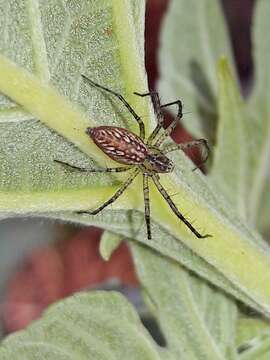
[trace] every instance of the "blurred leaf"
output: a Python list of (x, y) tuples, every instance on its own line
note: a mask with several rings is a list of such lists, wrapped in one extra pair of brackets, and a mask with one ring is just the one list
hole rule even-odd
[(257, 226), (259, 230), (263, 235), (265, 239), (269, 242), (270, 238), (270, 225), (269, 221), (270, 201), (270, 195), (269, 197), (270, 189), (270, 180), (269, 176), (266, 180), (267, 183), (265, 184), (261, 198), (260, 202), (260, 206), (258, 210), (257, 217)]
[(236, 338), (240, 355), (239, 358), (242, 360), (268, 360), (270, 356), (270, 323), (265, 320), (251, 317), (252, 318), (240, 318), (237, 325), (237, 338)]
[(270, 355), (270, 336), (268, 335), (262, 335), (252, 339), (250, 344), (245, 344), (249, 347), (248, 348), (240, 354), (239, 359), (242, 360), (268, 360)]
[(217, 138), (217, 143), (214, 152), (214, 161), (211, 168), (211, 172), (213, 179), (226, 198), (237, 211), (240, 216), (244, 219), (247, 209), (247, 176), (248, 154), (248, 143), (246, 135), (246, 119), (243, 106), (243, 102), (238, 89), (232, 77), (227, 60), (221, 59), (219, 65), (218, 71), (219, 81), (219, 116)]
[[(252, 344), (252, 339), (258, 336), (269, 334), (270, 336), (270, 324), (267, 320), (258, 318), (248, 317), (240, 317), (237, 323), (237, 329), (236, 338), (237, 346), (242, 347), (242, 344), (246, 343), (250, 341), (251, 341)], [(247, 343), (245, 347), (248, 347)]]
[(134, 244), (132, 248), (135, 260), (135, 264), (142, 284), (145, 288), (148, 302), (155, 316), (157, 317), (166, 340), (168, 349), (174, 354), (176, 359), (232, 359), (236, 358), (236, 354), (234, 340), (234, 331), (237, 314), (236, 306), (232, 300), (182, 269), (178, 264), (171, 261), (139, 246)]
[(98, 360), (121, 359), (160, 359), (158, 347), (142, 325), (138, 316), (131, 305), (120, 294), (112, 292), (99, 292), (88, 294), (79, 294), (58, 303), (47, 310), (41, 319), (35, 322), (27, 329), (9, 336), (2, 344), (0, 348), (0, 356), (2, 360), (9, 359), (28, 359), (75, 359), (94, 359)]
[(110, 258), (114, 250), (116, 250), (120, 244), (123, 240), (123, 236), (120, 235), (107, 230), (105, 230), (101, 236), (99, 250), (101, 255), (104, 260), (108, 261)]
[(216, 98), (218, 89), (216, 76), (215, 72), (216, 64), (220, 57), (224, 55), (230, 59), (230, 64), (233, 65), (230, 42), (228, 36), (222, 11), (219, 0), (192, 0), (188, 1), (182, 0), (171, 0), (169, 10), (164, 22), (161, 40), (160, 65), (161, 79), (159, 85), (159, 89), (164, 103), (179, 98), (183, 101), (186, 110), (192, 112), (192, 116), (184, 116), (183, 122), (188, 130), (196, 137), (204, 137), (212, 142), (215, 138), (217, 114), (217, 102)]
[[(102, 216), (98, 215), (89, 219), (82, 220), (81, 218), (77, 217), (77, 219), (81, 224), (97, 226), (122, 235), (122, 238), (127, 237), (131, 237), (145, 244), (160, 253), (170, 258), (175, 260), (183, 265), (188, 269), (229, 293), (238, 299), (261, 312), (260, 305), (239, 289), (219, 271), (208, 263), (202, 258), (196, 255), (188, 246), (181, 242), (177, 241), (176, 237), (171, 235), (161, 226), (152, 220), (152, 229), (155, 234), (155, 240), (146, 242), (143, 240), (145, 236), (145, 228), (141, 226), (144, 222), (144, 215), (138, 212), (130, 211), (119, 211), (104, 210)], [(65, 221), (74, 221), (74, 215), (59, 215)], [(54, 217), (53, 215), (49, 215), (50, 217)]]
[[(250, 98), (248, 110), (250, 114), (246, 126), (248, 132), (250, 164), (249, 181), (249, 205), (248, 207), (250, 220), (255, 223), (257, 219), (258, 213), (261, 207), (266, 207), (261, 203), (270, 204), (269, 192), (264, 192), (264, 187), (268, 187), (269, 179), (270, 155), (270, 90), (270, 80), (269, 76), (270, 70), (270, 43), (269, 38), (265, 35), (269, 26), (270, 10), (270, 4), (268, 0), (259, 0), (256, 4), (254, 20), (253, 43), (254, 44), (253, 53), (255, 68), (254, 88)], [(270, 208), (268, 205), (267, 211), (269, 214)]]

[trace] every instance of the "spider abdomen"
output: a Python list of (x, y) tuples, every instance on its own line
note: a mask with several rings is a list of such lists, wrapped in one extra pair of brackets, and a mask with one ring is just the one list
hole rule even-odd
[(97, 146), (107, 155), (114, 160), (120, 163), (125, 164), (139, 164), (143, 163), (147, 155), (147, 147), (140, 138), (135, 134), (123, 128), (118, 127), (106, 126), (98, 126), (100, 127), (87, 128), (86, 132), (92, 139)]

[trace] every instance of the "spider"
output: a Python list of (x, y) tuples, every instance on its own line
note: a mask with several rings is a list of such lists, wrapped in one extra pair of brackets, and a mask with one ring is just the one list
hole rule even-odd
[[(95, 215), (118, 199), (133, 181), (140, 172), (143, 176), (143, 187), (145, 210), (145, 219), (147, 230), (147, 236), (150, 241), (151, 237), (149, 187), (149, 178), (152, 179), (155, 185), (174, 213), (191, 231), (197, 238), (205, 238), (212, 235), (201, 235), (183, 215), (178, 209), (165, 189), (160, 182), (160, 174), (173, 172), (174, 167), (174, 163), (165, 155), (171, 152), (179, 149), (184, 150), (195, 146), (204, 147), (207, 151), (206, 156), (203, 160), (202, 164), (208, 159), (209, 149), (206, 139), (201, 139), (179, 144), (173, 144), (163, 149), (160, 148), (164, 141), (171, 133), (183, 115), (182, 110), (182, 102), (179, 100), (161, 105), (158, 93), (154, 91), (143, 93), (134, 92), (135, 95), (142, 97), (150, 96), (152, 101), (157, 120), (157, 125), (146, 141), (145, 138), (145, 128), (144, 123), (122, 95), (110, 89), (96, 83), (82, 74), (83, 79), (92, 86), (109, 93), (119, 99), (138, 123), (140, 136), (124, 128), (109, 126), (88, 127), (85, 132), (103, 152), (112, 159), (125, 166), (110, 168), (90, 169), (78, 167), (59, 160), (54, 161), (71, 169), (83, 172), (98, 172), (102, 173), (113, 172), (124, 172), (134, 170), (128, 178), (116, 192), (116, 193), (103, 204), (96, 209), (91, 211), (87, 210), (78, 211), (77, 213)], [(162, 108), (177, 104), (178, 110), (177, 115), (170, 125), (160, 135), (160, 131), (163, 127), (164, 119)]]

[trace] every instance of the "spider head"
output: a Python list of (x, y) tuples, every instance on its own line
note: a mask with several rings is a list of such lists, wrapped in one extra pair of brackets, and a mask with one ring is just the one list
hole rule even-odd
[(173, 171), (174, 167), (174, 165), (172, 161), (159, 150), (155, 149), (147, 149), (149, 150), (144, 162), (144, 166), (149, 170), (158, 173), (168, 173)]

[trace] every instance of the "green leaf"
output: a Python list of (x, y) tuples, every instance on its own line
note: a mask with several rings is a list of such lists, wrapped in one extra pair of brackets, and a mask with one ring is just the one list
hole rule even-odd
[[(176, 263), (156, 254), (152, 250), (147, 250), (135, 244), (132, 247), (136, 268), (142, 284), (146, 290), (147, 300), (152, 310), (159, 322), (167, 343), (168, 348), (174, 355), (176, 359), (211, 359), (215, 360), (222, 359), (233, 359), (232, 355), (235, 351), (234, 338), (234, 331), (237, 314), (236, 307), (233, 301), (225, 296), (194, 276), (185, 271)], [(226, 355), (231, 353), (230, 357)]]
[(216, 64), (220, 57), (224, 55), (230, 59), (230, 63), (233, 64), (231, 52), (231, 48), (219, 0), (192, 0), (188, 1), (182, 0), (172, 0), (168, 10), (168, 14), (165, 19), (161, 39), (160, 64), (161, 79), (159, 85), (160, 92), (163, 100), (165, 102), (180, 98), (183, 102), (186, 110), (192, 112), (192, 116), (184, 116), (183, 121), (186, 127), (191, 133), (197, 137), (204, 137), (213, 142), (215, 138), (217, 114), (217, 102), (216, 100), (218, 88), (216, 76), (215, 72)]
[[(195, 254), (188, 246), (178, 241), (176, 237), (171, 235), (159, 224), (152, 220), (152, 229), (155, 234), (155, 241), (147, 241), (146, 245), (152, 248), (158, 252), (170, 258), (175, 260), (183, 265), (188, 269), (207, 280), (211, 283), (221, 288), (238, 299), (261, 312), (260, 305), (235, 286), (220, 272), (216, 268), (212, 266), (203, 259)], [(144, 222), (144, 216), (141, 212), (127, 211), (115, 211), (105, 210), (102, 215), (98, 215), (89, 219), (84, 220), (78, 217), (76, 220), (85, 225), (92, 225), (100, 227), (122, 235), (122, 237), (131, 237), (140, 242), (145, 243), (143, 239), (145, 236), (145, 229), (141, 226)], [(74, 221), (74, 215), (61, 214), (60, 219), (70, 222), (70, 221)], [(45, 214), (45, 216), (55, 217), (53, 215)]]
[(120, 244), (123, 240), (123, 238), (121, 235), (105, 230), (102, 235), (101, 238), (99, 248), (100, 253), (103, 259), (107, 261), (109, 260), (114, 250), (116, 250)]
[(237, 342), (240, 354), (240, 360), (265, 360), (269, 359), (270, 353), (270, 326), (269, 322), (263, 319), (257, 318), (252, 318), (243, 317), (239, 319), (237, 326)]
[[(270, 290), (268, 286), (270, 279), (269, 269), (270, 259), (259, 236), (238, 220), (236, 215), (221, 196), (217, 194), (212, 183), (201, 174), (192, 172), (192, 163), (181, 153), (171, 156), (177, 166), (174, 173), (161, 176), (161, 182), (168, 191), (176, 194), (173, 199), (178, 207), (189, 220), (195, 219), (194, 226), (203, 233), (208, 233), (213, 236), (199, 241), (173, 213), (152, 184), (150, 188), (154, 240), (150, 243), (146, 240), (143, 216), (142, 178), (136, 179), (132, 186), (119, 199), (113, 206), (114, 211), (107, 210), (96, 216), (78, 216), (72, 212), (97, 206), (114, 193), (127, 175), (113, 177), (102, 174), (88, 175), (69, 171), (58, 164), (54, 164), (53, 159), (59, 159), (84, 167), (108, 166), (114, 164), (86, 137), (85, 128), (92, 124), (106, 124), (124, 126), (137, 132), (137, 124), (119, 103), (97, 90), (81, 84), (80, 73), (84, 73), (100, 83), (122, 93), (141, 115), (149, 114), (145, 122), (148, 130), (153, 127), (155, 120), (148, 103), (132, 94), (134, 90), (142, 91), (146, 89), (146, 80), (143, 66), (142, 41), (135, 32), (139, 25), (134, 22), (134, 8), (137, 14), (141, 14), (144, 3), (130, 1), (108, 1), (88, 2), (77, 7), (68, 2), (63, 7), (50, 2), (40, 5), (40, 21), (43, 25), (49, 68), (52, 73), (49, 85), (1, 56), (0, 61), (0, 90), (21, 105), (39, 121), (33, 120), (16, 123), (1, 123), (0, 129), (3, 136), (0, 153), (0, 211), (11, 215), (18, 214), (34, 213), (86, 224), (97, 222), (109, 230), (135, 238), (180, 261), (181, 256), (177, 252), (184, 246), (191, 256), (185, 262), (197, 271), (202, 270), (202, 275), (211, 279), (215, 278), (219, 285), (259, 311), (270, 314)], [(71, 104), (50, 85), (57, 86), (59, 91), (79, 105)], [(256, 274), (247, 272), (254, 264), (256, 258)], [(122, 218), (118, 218), (118, 210), (123, 210)], [(86, 111), (87, 116), (78, 110), (78, 106)], [(138, 210), (140, 215), (130, 210)], [(132, 220), (138, 215), (137, 222)], [(141, 235), (137, 237), (140, 229)]]
[[(135, 83), (146, 83), (139, 76), (145, 77), (144, 73), (134, 73), (133, 68), (142, 69), (142, 46), (135, 37), (132, 10), (139, 16), (144, 11), (144, 3), (123, 2), (118, 6), (117, 1), (88, 2), (75, 8), (70, 2), (60, 5), (52, 1), (40, 5), (38, 14), (44, 32), (41, 40), (45, 40), (51, 80), (50, 84), (57, 86), (59, 91), (88, 111), (97, 124), (101, 122), (124, 126), (136, 129), (135, 121), (130, 118), (118, 102), (112, 102), (101, 93), (82, 84), (81, 72), (88, 73), (96, 80), (124, 93), (124, 86), (129, 95), (139, 86)], [(82, 177), (78, 174), (71, 174), (53, 163), (53, 159), (60, 158), (86, 166), (93, 166), (93, 162), (89, 162), (89, 158), (77, 151), (71, 143), (66, 141), (35, 121), (13, 125), (5, 123), (0, 128), (5, 140), (1, 145), (1, 189), (3, 194), (1, 210), (12, 211), (12, 200), (7, 192), (15, 190), (25, 199), (14, 199), (13, 208), (20, 213), (19, 203), (25, 202), (25, 210), (30, 211), (36, 195), (47, 210), (63, 209), (62, 205), (57, 206), (57, 199), (65, 203), (64, 208), (74, 207), (74, 199), (85, 198), (85, 207), (89, 206), (89, 198), (93, 193), (82, 192), (79, 187), (84, 188), (87, 184), (104, 186), (115, 183), (111, 177), (90, 175)], [(77, 111), (45, 83), (41, 84), (27, 73), (21, 73), (14, 82), (16, 67), (7, 76), (2, 78), (4, 86), (8, 87), (7, 91), (11, 90), (16, 91), (13, 95), (17, 102), (22, 102), (34, 116), (77, 146), (95, 160), (105, 160), (108, 167), (109, 162), (84, 133), (86, 128), (91, 122), (86, 115)], [(148, 113), (143, 104), (148, 104), (132, 94), (133, 103), (139, 102), (143, 113)], [(24, 7), (17, 10), (28, 14), (27, 2)], [(128, 27), (123, 30), (124, 23), (121, 19), (122, 11)], [(13, 57), (25, 56), (16, 49)], [(16, 8), (9, 14), (16, 17)], [(22, 86), (16, 93), (18, 81)], [(143, 20), (141, 17), (136, 26), (140, 25)], [(38, 45), (33, 38), (33, 47)], [(126, 59), (128, 54), (129, 62), (119, 60)], [(4, 12), (6, 2), (1, 5)], [(115, 111), (116, 106), (120, 109), (120, 113)], [(9, 29), (10, 37), (13, 29)], [(60, 188), (65, 191), (58, 192)], [(34, 25), (30, 22), (29, 27)]]
[[(180, 200), (181, 208), (185, 209), (185, 213), (190, 212), (196, 219), (196, 228), (201, 229), (206, 229), (205, 219), (208, 219), (207, 232), (214, 236), (199, 242), (192, 234), (188, 234), (186, 227), (172, 214), (158, 192), (151, 185), (152, 218), (173, 235), (180, 239), (196, 253), (226, 276), (234, 287), (238, 288), (254, 302), (267, 311), (267, 287), (258, 287), (258, 273), (261, 277), (261, 283), (269, 282), (267, 269), (269, 265), (269, 258), (255, 246), (252, 233), (242, 224), (236, 220), (236, 216), (227, 206), (223, 199), (213, 192), (212, 184), (206, 181), (203, 175), (192, 173), (192, 166), (189, 160), (182, 154), (176, 154), (173, 158), (178, 165), (174, 173), (161, 180), (163, 184), (168, 190), (173, 189), (178, 191), (175, 201)], [(39, 173), (44, 189), (37, 191), (35, 187), (29, 192), (18, 191), (2, 192), (1, 199), (2, 210), (17, 211), (37, 211), (81, 209), (89, 207), (89, 196), (93, 196), (92, 206), (102, 202), (112, 193), (112, 187), (103, 187), (110, 178), (98, 176), (83, 177), (79, 174), (72, 174), (79, 183), (69, 183), (68, 171), (57, 169), (62, 172), (56, 176), (53, 172), (46, 171), (47, 176), (55, 176), (57, 188), (53, 190), (49, 187), (56, 184), (45, 182), (46, 177)], [(46, 96), (56, 104), (55, 108), (61, 108), (67, 118), (71, 116), (80, 118), (77, 111), (70, 107), (63, 98), (58, 95), (51, 89), (38, 83), (36, 79), (2, 58), (0, 58), (0, 67), (5, 68), (4, 75), (20, 79), (16, 87), (9, 88), (8, 82), (0, 82), (0, 87), (16, 98), (22, 93), (19, 88), (19, 84), (35, 86), (35, 94), (40, 95), (42, 102), (24, 102), (31, 105), (31, 112), (35, 113), (37, 107), (46, 121), (57, 117), (46, 113)], [(130, 189), (115, 204), (116, 209), (143, 209), (142, 196), (138, 196), (141, 192), (141, 185), (139, 177)], [(250, 267), (255, 256), (257, 260), (258, 271), (254, 277), (246, 275), (243, 271), (243, 267)], [(37, 138), (41, 141), (46, 141), (47, 149), (53, 145), (43, 138), (35, 137), (31, 133), (31, 138), (27, 138), (29, 147), (31, 140), (38, 144)], [(92, 221), (88, 216), (80, 216), (72, 215), (73, 220), (88, 223)], [(24, 156), (32, 156), (38, 152), (29, 151), (25, 145), (21, 150)], [(162, 252), (168, 252), (167, 238), (162, 238)], [(55, 192), (65, 185), (63, 173), (66, 173), (67, 190)], [(130, 224), (125, 223), (130, 232), (130, 237), (134, 237), (134, 230)], [(26, 90), (22, 95), (22, 99), (31, 101)], [(68, 132), (70, 124), (66, 121), (67, 125), (59, 124)], [(91, 182), (81, 187), (80, 182), (87, 180)], [(25, 171), (27, 178), (27, 189), (29, 186), (29, 173)], [(81, 143), (77, 142), (77, 146), (84, 147), (84, 139)], [(173, 242), (171, 252), (175, 251), (175, 246)], [(45, 156), (46, 152), (42, 152), (39, 156)], [(18, 176), (19, 181), (24, 180), (23, 177)], [(31, 180), (38, 181), (34, 175)], [(14, 181), (13, 177), (9, 177), (9, 181)], [(15, 151), (9, 156), (16, 156)], [(77, 159), (76, 164), (83, 160)], [(68, 154), (61, 149), (61, 153)], [(25, 186), (25, 181), (20, 186)], [(224, 252), (229, 255), (224, 257)], [(93, 151), (92, 156), (96, 155)]]
[(253, 223), (255, 223), (262, 203), (269, 203), (269, 194), (263, 197), (264, 189), (269, 183), (270, 140), (270, 99), (269, 95), (270, 81), (270, 64), (270, 43), (269, 39), (265, 34), (269, 26), (270, 8), (270, 3), (266, 0), (259, 0), (256, 4), (253, 32), (253, 45), (254, 43), (253, 53), (255, 69), (255, 85), (249, 100), (249, 109), (250, 116), (246, 124), (249, 137), (249, 154), (250, 158), (249, 173), (249, 204), (248, 208), (249, 212), (249, 217)]
[(258, 210), (257, 217), (257, 226), (259, 230), (269, 242), (270, 234), (269, 213), (270, 209), (270, 195), (269, 197), (270, 189), (270, 183), (269, 178), (268, 176), (268, 180), (264, 187), (262, 195), (261, 194), (260, 206)]
[(49, 359), (94, 359), (98, 360), (121, 359), (127, 358), (132, 359), (160, 359), (158, 347), (142, 325), (138, 316), (132, 307), (122, 295), (114, 292), (99, 292), (88, 294), (79, 294), (58, 303), (47, 310), (41, 319), (35, 322), (27, 329), (9, 336), (2, 344), (0, 348), (0, 356), (2, 360), (9, 359), (32, 360)]
[(270, 334), (270, 324), (267, 320), (258, 318), (250, 317), (241, 317), (238, 321), (237, 326), (236, 341), (238, 346), (241, 347), (245, 344), (246, 344), (245, 348), (249, 346), (245, 343), (250, 342), (251, 345), (253, 340), (253, 338), (263, 335), (268, 334)]
[(265, 336), (260, 336), (256, 338), (252, 339), (251, 343), (249, 348), (240, 355), (239, 359), (244, 360), (268, 360), (270, 355), (270, 336), (268, 335), (263, 335)]
[(236, 84), (232, 77), (227, 61), (223, 58), (219, 64), (218, 72), (219, 84), (219, 116), (217, 138), (217, 143), (214, 150), (214, 161), (211, 170), (213, 180), (226, 198), (237, 211), (242, 218), (245, 218), (247, 207), (247, 174), (248, 154), (249, 146), (246, 135), (246, 119), (244, 111), (243, 103)]

